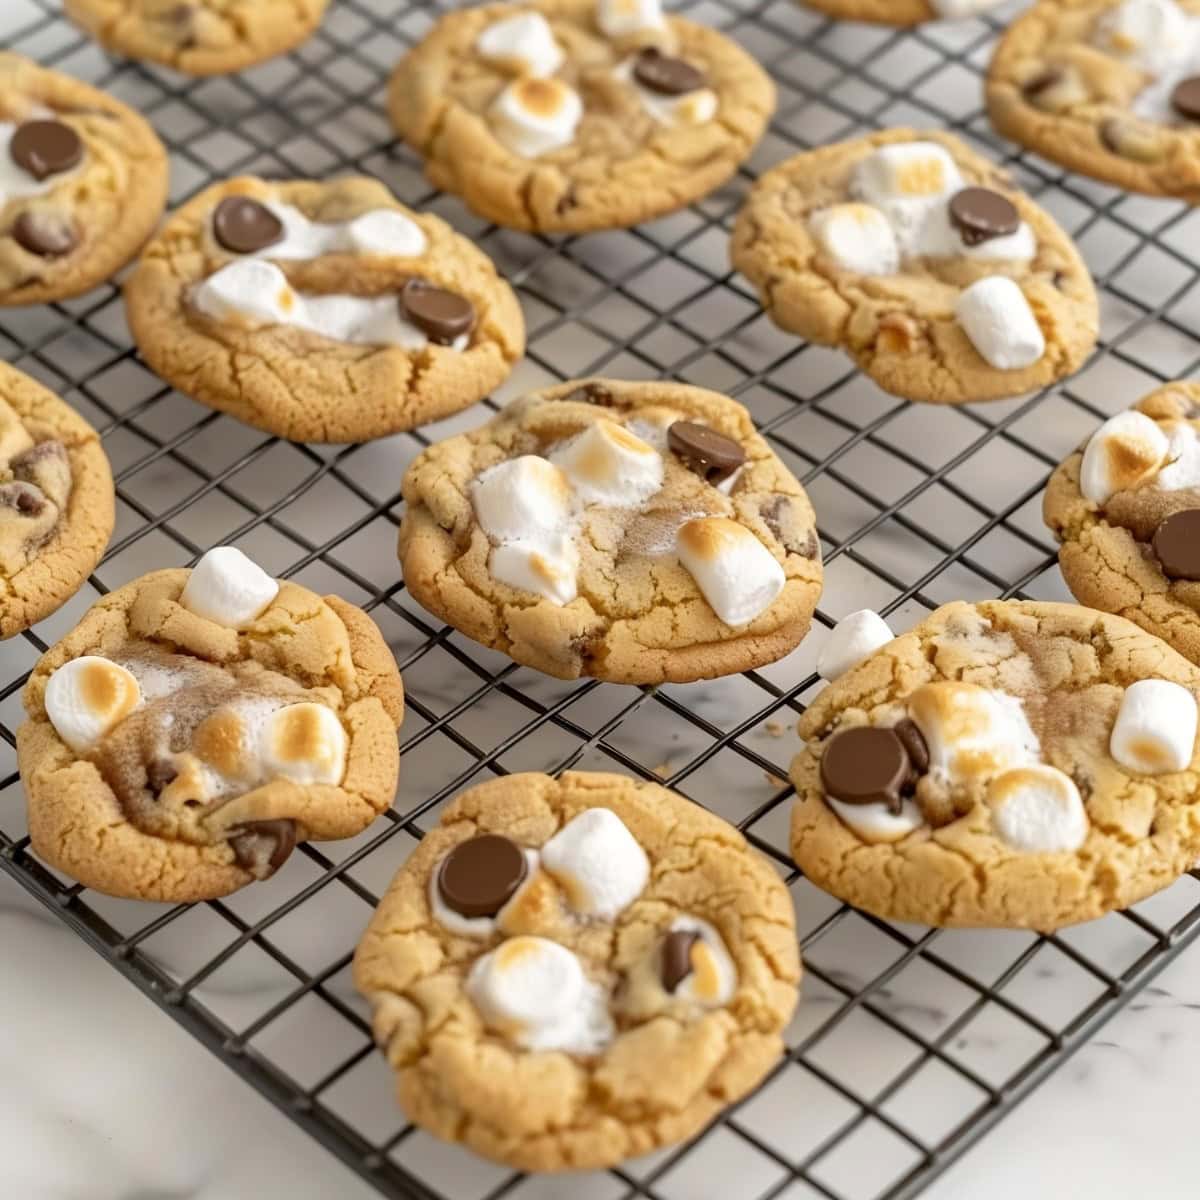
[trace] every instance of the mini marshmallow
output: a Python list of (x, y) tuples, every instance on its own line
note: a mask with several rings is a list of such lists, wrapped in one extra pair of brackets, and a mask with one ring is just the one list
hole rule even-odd
[(1024, 369), (1042, 359), (1046, 347), (1045, 338), (1029, 303), (1018, 284), (1006, 276), (990, 276), (979, 280), (961, 293), (954, 309), (957, 319), (980, 356), (993, 367), (1000, 370)]
[(818, 211), (809, 220), (809, 228), (819, 249), (839, 268), (863, 275), (882, 276), (897, 273), (900, 265), (900, 252), (892, 226), (887, 217), (880, 209), (866, 203), (843, 203)]
[(571, 603), (577, 597), (577, 580), (579, 565), (579, 554), (573, 539), (565, 535), (556, 534), (534, 541), (519, 540), (502, 543), (491, 551), (488, 571), (497, 582), (538, 595), (560, 606)]
[(819, 675), (831, 683), (895, 638), (884, 619), (873, 611), (864, 609), (849, 614), (836, 624), (820, 654), (817, 665)]
[(661, 0), (598, 0), (596, 11), (597, 25), (606, 37), (619, 38), (644, 31), (662, 29), (665, 24), (662, 11)]
[(427, 239), (421, 227), (399, 210), (387, 209), (369, 211), (348, 222), (326, 223), (312, 221), (296, 206), (273, 201), (264, 201), (264, 206), (277, 217), (283, 226), (283, 237), (278, 241), (241, 258), (263, 260), (309, 260), (331, 253), (354, 252), (415, 258), (427, 250)]
[(769, 608), (783, 590), (786, 580), (782, 567), (752, 532), (728, 518), (706, 517), (689, 521), (680, 528), (675, 544), (680, 562), (693, 577), (701, 592), (718, 617), (729, 626), (738, 627), (750, 623)]
[(529, 76), (551, 76), (563, 63), (563, 54), (545, 17), (537, 12), (528, 11), (519, 13), (487, 26), (476, 39), (476, 49), (482, 57), (501, 66)]
[(526, 876), (507, 903), (493, 916), (468, 917), (450, 908), (443, 899), (438, 884), (438, 877), (441, 864), (431, 873), (428, 888), (428, 901), (434, 917), (439, 924), (453, 933), (463, 936), (483, 939), (491, 937), (498, 927), (502, 927), (505, 915), (510, 911), (533, 881), (538, 869), (539, 857), (537, 850), (523, 848), (527, 866)]
[(893, 814), (886, 804), (851, 805), (826, 796), (825, 801), (842, 822), (864, 842), (872, 844), (883, 844), (899, 841), (925, 824), (921, 809), (913, 800), (904, 799), (900, 814)]
[(857, 164), (850, 189), (859, 199), (882, 210), (891, 222), (902, 255), (910, 253), (930, 213), (963, 186), (962, 176), (949, 152), (936, 143), (919, 141), (882, 146)]
[(222, 546), (208, 551), (193, 568), (179, 600), (182, 606), (197, 615), (230, 628), (240, 628), (257, 618), (276, 599), (280, 584), (236, 547)]
[(199, 284), (193, 294), (193, 303), (199, 311), (216, 320), (255, 325), (288, 324), (294, 320), (301, 301), (281, 270), (272, 263), (243, 257), (219, 269)]
[(501, 463), (480, 473), (471, 488), (474, 508), (479, 525), (489, 537), (497, 541), (543, 540), (543, 535), (559, 534), (572, 516), (573, 498), (570, 484), (562, 470), (548, 460), (535, 455), (525, 455)]
[(1135, 410), (1127, 410), (1105, 421), (1092, 436), (1085, 449), (1080, 471), (1080, 489), (1084, 498), (1096, 504), (1103, 504), (1117, 492), (1134, 487), (1158, 471), (1169, 451), (1170, 440), (1160, 426), (1148, 416)]
[(643, 849), (618, 816), (609, 809), (593, 808), (584, 811), (570, 821), (542, 847), (542, 866), (565, 891), (572, 908), (583, 915), (604, 920), (612, 920), (641, 894), (649, 878), (649, 862)]
[(707, 1008), (723, 1007), (732, 999), (737, 989), (738, 977), (737, 969), (718, 930), (709, 923), (698, 917), (686, 915), (674, 919), (669, 932), (684, 932), (698, 934), (700, 940), (691, 947), (692, 972), (681, 981), (673, 993), (673, 999), (689, 1001)]
[(1154, 481), (1154, 486), (1162, 490), (1178, 490), (1188, 488), (1200, 488), (1200, 440), (1195, 429), (1190, 423), (1181, 421), (1175, 424), (1168, 434), (1169, 441), (1165, 456), (1166, 464), (1159, 471)]
[(578, 93), (557, 78), (522, 77), (501, 91), (490, 111), (493, 129), (498, 139), (513, 153), (526, 158), (535, 158), (569, 144), (583, 115), (583, 105)]
[(261, 739), (260, 750), (263, 766), (267, 774), (280, 776), (304, 785), (320, 784), (339, 785), (345, 774), (347, 743), (345, 730), (333, 710), (320, 703), (302, 702), (279, 709), (268, 720)]
[(382, 209), (363, 214), (347, 224), (345, 231), (345, 239), (348, 245), (360, 253), (401, 257), (416, 257), (422, 255), (427, 248), (427, 239), (421, 227), (401, 212), (387, 209)]
[(1188, 58), (1197, 41), (1197, 26), (1174, 0), (1126, 0), (1102, 16), (1096, 27), (1096, 45), (1152, 75), (1164, 74)]
[(139, 705), (141, 698), (138, 682), (128, 670), (102, 657), (87, 655), (66, 663), (53, 672), (46, 685), (44, 701), (47, 716), (61, 739), (76, 753), (84, 753), (116, 726)]
[(528, 1050), (561, 1050), (581, 1054), (595, 1054), (611, 1041), (614, 1033), (606, 992), (587, 978), (579, 960), (570, 950), (546, 938), (518, 935), (476, 961), (467, 976), (466, 990), (487, 1025)]
[(548, 459), (562, 469), (581, 501), (619, 508), (638, 507), (661, 489), (664, 476), (664, 459), (659, 451), (614, 421), (600, 419), (572, 439), (551, 451)]
[(1198, 720), (1197, 702), (1192, 692), (1178, 684), (1160, 678), (1136, 681), (1125, 690), (1110, 738), (1109, 750), (1113, 759), (1128, 770), (1141, 774), (1156, 775), (1185, 770), (1192, 763)]
[(1088, 836), (1089, 821), (1077, 787), (1070, 777), (1052, 766), (1036, 763), (1006, 771), (991, 781), (987, 793), (996, 832), (1007, 844), (1020, 851), (1049, 853), (1078, 851)]

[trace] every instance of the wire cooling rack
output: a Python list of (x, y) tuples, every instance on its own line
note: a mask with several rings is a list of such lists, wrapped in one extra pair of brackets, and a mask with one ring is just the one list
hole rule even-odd
[[(530, 329), (530, 354), (496, 402), (544, 382), (591, 373), (678, 378), (736, 395), (810, 492), (819, 517), (828, 582), (813, 636), (782, 664), (711, 684), (645, 690), (549, 680), (469, 643), (413, 605), (399, 580), (394, 550), (403, 470), (424, 445), (488, 416), (482, 409), (415, 433), (352, 449), (309, 448), (265, 437), (166, 388), (133, 353), (115, 285), (66, 304), (0, 312), (4, 357), (48, 383), (100, 427), (118, 479), (118, 527), (104, 563), (73, 603), (0, 653), (0, 865), (207, 1047), (387, 1196), (429, 1200), (621, 1200), (912, 1197), (1054, 1069), (1200, 931), (1196, 876), (1133, 910), (1050, 938), (1017, 933), (937, 932), (879, 922), (834, 902), (799, 877), (787, 858), (788, 763), (798, 744), (792, 727), (817, 681), (812, 667), (830, 624), (849, 609), (875, 606), (902, 630), (936, 604), (958, 597), (1066, 598), (1040, 516), (1040, 494), (1051, 467), (1101, 420), (1162, 380), (1191, 374), (1200, 359), (1200, 307), (1194, 251), (1200, 218), (1178, 205), (1124, 196), (1021, 154), (991, 138), (980, 108), (980, 80), (996, 30), (1011, 13), (908, 33), (831, 23), (784, 0), (698, 0), (682, 10), (733, 35), (768, 65), (780, 88), (780, 111), (756, 157), (730, 186), (689, 210), (632, 231), (557, 241), (497, 230), (426, 187), (415, 160), (393, 142), (381, 104), (388, 69), (445, 7), (399, 0), (334, 0), (322, 31), (292, 55), (234, 77), (197, 81), (106, 57), (62, 20), (51, 0), (3, 0), (0, 44), (97, 83), (145, 112), (172, 149), (174, 203), (234, 172), (317, 177), (349, 171), (378, 175), (407, 203), (440, 212), (487, 250), (519, 289)], [(383, 888), (447, 799), (469, 785), (505, 771), (575, 766), (659, 779), (738, 824), (792, 888), (807, 971), (804, 1000), (787, 1037), (789, 1053), (762, 1087), (691, 1144), (567, 1183), (522, 1177), (442, 1145), (404, 1124), (348, 972), (354, 944)], [(385, 630), (409, 688), (397, 806), (355, 841), (302, 847), (277, 878), (217, 903), (179, 908), (115, 902), (61, 880), (29, 852), (13, 747), (21, 687), (33, 662), (102, 593), (154, 567), (187, 563), (220, 542), (237, 542), (272, 572), (362, 603)], [(997, 154), (1076, 238), (1102, 288), (1102, 348), (1077, 378), (1033, 398), (956, 410), (905, 404), (881, 394), (833, 351), (805, 346), (773, 329), (727, 261), (727, 230), (753, 175), (796, 150), (894, 123), (953, 128)]]

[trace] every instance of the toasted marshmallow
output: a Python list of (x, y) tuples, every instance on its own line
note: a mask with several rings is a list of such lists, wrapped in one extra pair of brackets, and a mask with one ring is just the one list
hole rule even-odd
[(642, 86), (637, 80), (634, 69), (635, 58), (627, 58), (613, 68), (613, 76), (636, 92), (644, 109), (657, 122), (666, 126), (703, 124), (713, 119), (719, 109), (719, 99), (715, 91), (709, 88), (700, 88), (677, 95), (664, 95)]
[(532, 76), (548, 76), (553, 74), (563, 62), (563, 54), (545, 17), (536, 11), (521, 12), (487, 26), (476, 40), (476, 49), (482, 57), (508, 70)]
[(882, 210), (891, 222), (902, 256), (912, 253), (924, 224), (932, 211), (963, 186), (962, 176), (950, 154), (937, 143), (919, 141), (882, 146), (858, 164), (850, 188), (859, 199)]
[(738, 983), (737, 969), (719, 932), (709, 923), (695, 916), (685, 915), (674, 919), (669, 932), (695, 933), (699, 938), (690, 949), (691, 972), (678, 984), (673, 993), (674, 999), (688, 1001), (707, 1008), (723, 1007), (734, 997)]
[(897, 273), (900, 265), (900, 252), (892, 226), (887, 217), (880, 209), (865, 203), (842, 203), (816, 212), (809, 220), (809, 228), (819, 249), (839, 268), (863, 275), (880, 276)]
[(86, 752), (136, 708), (142, 698), (136, 678), (128, 670), (102, 657), (88, 655), (65, 663), (53, 673), (47, 683), (44, 700), (47, 716), (61, 739), (76, 753)]
[(595, 1054), (610, 1042), (615, 1033), (605, 991), (586, 977), (579, 959), (566, 947), (542, 937), (518, 935), (476, 961), (468, 975), (465, 988), (487, 1026), (529, 1050), (561, 1050), (581, 1054)]
[(1168, 434), (1168, 445), (1165, 456), (1166, 464), (1158, 472), (1154, 480), (1155, 486), (1162, 490), (1175, 490), (1200, 487), (1200, 440), (1195, 429), (1190, 423), (1181, 421), (1175, 424)]
[(821, 677), (831, 682), (837, 679), (893, 639), (894, 635), (883, 618), (873, 611), (864, 609), (849, 614), (836, 624), (819, 656), (817, 670)]
[(1045, 352), (1045, 338), (1029, 303), (1018, 284), (1006, 276), (990, 276), (979, 280), (961, 293), (955, 307), (956, 317), (980, 356), (993, 367), (999, 370), (1023, 369), (1039, 361)]
[(599, 420), (549, 454), (549, 461), (560, 467), (582, 502), (620, 508), (639, 506), (662, 488), (665, 467), (662, 453), (614, 421)]
[(1170, 449), (1170, 439), (1157, 423), (1144, 414), (1134, 410), (1126, 410), (1104, 422), (1091, 437), (1085, 449), (1080, 471), (1080, 489), (1084, 498), (1096, 504), (1103, 504), (1117, 492), (1134, 487), (1158, 472)]
[(997, 6), (1002, 0), (931, 0), (932, 6), (939, 17), (946, 19), (961, 19), (979, 14)]
[(320, 703), (303, 702), (278, 709), (265, 724), (260, 750), (263, 766), (269, 775), (281, 776), (301, 784), (340, 784), (345, 774), (347, 739), (344, 728), (333, 710)]
[(233, 628), (240, 628), (257, 618), (275, 599), (279, 591), (279, 584), (236, 547), (221, 546), (208, 551), (192, 570), (179, 601), (184, 608), (215, 623)]
[(609, 809), (593, 808), (584, 811), (570, 821), (541, 848), (542, 866), (564, 890), (572, 908), (583, 915), (611, 921), (641, 894), (649, 877), (649, 863), (645, 852), (618, 816)]
[(1197, 26), (1175, 0), (1126, 0), (1104, 14), (1096, 26), (1095, 42), (1100, 48), (1121, 58), (1151, 75), (1165, 74), (1188, 59), (1197, 42)]
[(1015, 849), (1027, 852), (1074, 852), (1083, 845), (1089, 830), (1089, 821), (1077, 787), (1070, 777), (1052, 766), (1036, 763), (1008, 770), (994, 778), (988, 786), (987, 799), (992, 811), (992, 822), (1001, 839)]
[(490, 552), (489, 573), (500, 583), (538, 595), (560, 606), (571, 603), (577, 597), (577, 579), (579, 567), (579, 553), (573, 539), (563, 534), (555, 534), (536, 540), (519, 540), (502, 543)]
[(574, 138), (577, 127), (583, 115), (583, 105), (578, 93), (557, 78), (523, 77), (512, 83), (501, 92), (490, 110), (493, 130), (500, 141), (515, 154), (528, 158), (536, 158), (569, 144)]
[(900, 814), (893, 814), (886, 804), (851, 805), (826, 796), (825, 801), (842, 822), (863, 841), (872, 844), (884, 844), (899, 841), (924, 824), (924, 817), (918, 805), (912, 800), (903, 800)]
[(486, 534), (496, 541), (542, 540), (544, 536), (561, 532), (570, 519), (574, 503), (570, 484), (562, 469), (537, 455), (525, 455), (504, 462), (481, 473), (472, 484), (472, 498), (477, 520)]
[(596, 11), (597, 25), (606, 37), (618, 38), (649, 30), (661, 30), (665, 24), (660, 0), (598, 0)]
[(193, 303), (199, 311), (216, 320), (251, 325), (289, 324), (293, 322), (302, 301), (279, 268), (270, 262), (244, 258), (227, 264), (200, 283), (193, 294)]
[(1184, 770), (1192, 763), (1198, 721), (1197, 702), (1192, 692), (1178, 684), (1160, 678), (1136, 681), (1125, 690), (1110, 738), (1110, 753), (1115, 761), (1130, 771), (1147, 775), (1157, 775)]
[(782, 567), (752, 532), (732, 520), (722, 517), (703, 517), (686, 522), (677, 533), (676, 550), (681, 563), (689, 572), (716, 615), (729, 626), (738, 627), (750, 623), (770, 607), (782, 591), (786, 581)]
[(428, 245), (426, 236), (418, 224), (397, 210), (382, 209), (365, 213), (348, 223), (345, 228), (345, 240), (350, 247), (361, 253), (402, 257), (415, 257), (424, 253)]

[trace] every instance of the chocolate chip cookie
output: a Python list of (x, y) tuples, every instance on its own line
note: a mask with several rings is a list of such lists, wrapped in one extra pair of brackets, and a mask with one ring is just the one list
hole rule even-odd
[(145, 361), (170, 383), (200, 402), (278, 436), (309, 442), (360, 442), (413, 428), (469, 407), (502, 382), (524, 351), (524, 324), (518, 299), (483, 253), (439, 218), (405, 209), (378, 181), (357, 177), (325, 182), (271, 182), (242, 177), (207, 189), (174, 214), (145, 252), (124, 293), (130, 326)]
[(539, 774), (513, 774), (469, 790), (452, 803), (397, 875), (357, 949), (354, 982), (372, 1005), (375, 1037), (398, 1075), (399, 1100), (409, 1118), (424, 1129), (499, 1162), (531, 1171), (600, 1168), (689, 1137), (759, 1082), (783, 1051), (781, 1032), (793, 1013), (800, 970), (790, 896), (774, 872), (729, 825), (663, 788), (616, 775), (568, 772), (556, 780)]

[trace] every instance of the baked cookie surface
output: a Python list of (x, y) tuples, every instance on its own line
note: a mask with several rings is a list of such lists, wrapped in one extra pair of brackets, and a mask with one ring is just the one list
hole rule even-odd
[(839, 19), (874, 23), (905, 27), (934, 21), (962, 19), (985, 14), (991, 9), (999, 6), (1004, 0), (802, 0), (804, 5)]
[(988, 72), (987, 97), (990, 120), (999, 133), (1073, 170), (1128, 190), (1200, 202), (1200, 0), (1056, 0), (1041, 3), (1013, 22), (998, 47)]
[(102, 557), (114, 526), (114, 489), (110, 466), (97, 434), (76, 412), (42, 385), (12, 367), (0, 363), (0, 638), (9, 638), (50, 615), (78, 591)]
[(524, 352), (524, 324), (518, 299), (488, 258), (438, 217), (405, 209), (379, 182), (365, 178), (280, 183), (241, 177), (209, 188), (173, 214), (143, 255), (124, 292), (129, 322), (143, 357), (166, 380), (198, 401), (273, 434), (303, 442), (362, 442), (436, 420), (474, 404), (502, 381)]
[(393, 801), (398, 771), (397, 730), (403, 717), (403, 691), (395, 661), (375, 624), (362, 610), (334, 596), (323, 598), (294, 583), (274, 581), (233, 547), (210, 551), (193, 570), (171, 569), (149, 574), (103, 597), (72, 632), (40, 659), (23, 693), (28, 720), (18, 729), (18, 762), (28, 799), (29, 829), (35, 853), (85, 886), (119, 897), (175, 902), (217, 898), (274, 873), (300, 841), (350, 838), (368, 826)]
[(841, 899), (885, 918), (939, 926), (996, 926), (1049, 931), (1127, 906), (1166, 886), (1192, 866), (1200, 849), (1200, 758), (1195, 751), (1200, 671), (1160, 640), (1120, 617), (1066, 604), (994, 601), (945, 605), (910, 632), (887, 643), (836, 679), (805, 713), (798, 729), (807, 744), (790, 769), (798, 798), (792, 825), (792, 854), (810, 880)]
[(43, 68), (18, 54), (0, 51), (0, 254), (0, 306), (39, 304), (83, 294), (111, 277), (137, 254), (162, 215), (167, 199), (168, 163), (166, 152), (150, 125), (131, 108), (71, 76)]
[(509, 228), (568, 233), (632, 226), (681, 208), (721, 186), (747, 157), (763, 133), (775, 105), (774, 85), (752, 57), (720, 32), (661, 12), (659, 0), (535, 0), (525, 4), (491, 4), (448, 13), (397, 67), (390, 87), (389, 108), (397, 133), (424, 158), (428, 176), (436, 186), (460, 196), (477, 214)]
[(407, 506), (399, 537), (405, 584), (418, 602), (469, 637), (549, 674), (566, 679), (586, 675), (619, 683), (683, 682), (744, 671), (782, 658), (804, 638), (821, 589), (820, 547), (812, 509), (803, 490), (757, 433), (746, 410), (723, 395), (676, 383), (595, 380), (566, 383), (511, 402), (489, 425), (429, 447), (409, 468), (402, 487)]
[(400, 1104), (415, 1124), (492, 1159), (531, 1171), (599, 1168), (687, 1138), (758, 1083), (783, 1052), (781, 1032), (793, 1013), (800, 970), (791, 899), (775, 873), (730, 825), (662, 787), (611, 774), (569, 772), (559, 778), (517, 773), (459, 795), (401, 869), (379, 907), (355, 955), (355, 984), (373, 1005), (375, 1036), (397, 1073)]
[(731, 246), (732, 262), (756, 287), (774, 323), (817, 344), (839, 346), (884, 390), (911, 400), (951, 404), (1008, 397), (1046, 386), (1076, 371), (1094, 345), (1098, 330), (1098, 302), (1088, 270), (1067, 234), (995, 166), (951, 135), (896, 129), (803, 153), (770, 170), (754, 186), (736, 221)]
[(306, 40), (319, 25), (330, 0), (65, 0), (66, 14), (108, 50), (133, 58), (163, 64), (190, 75), (203, 76), (235, 72), (290, 50)]

